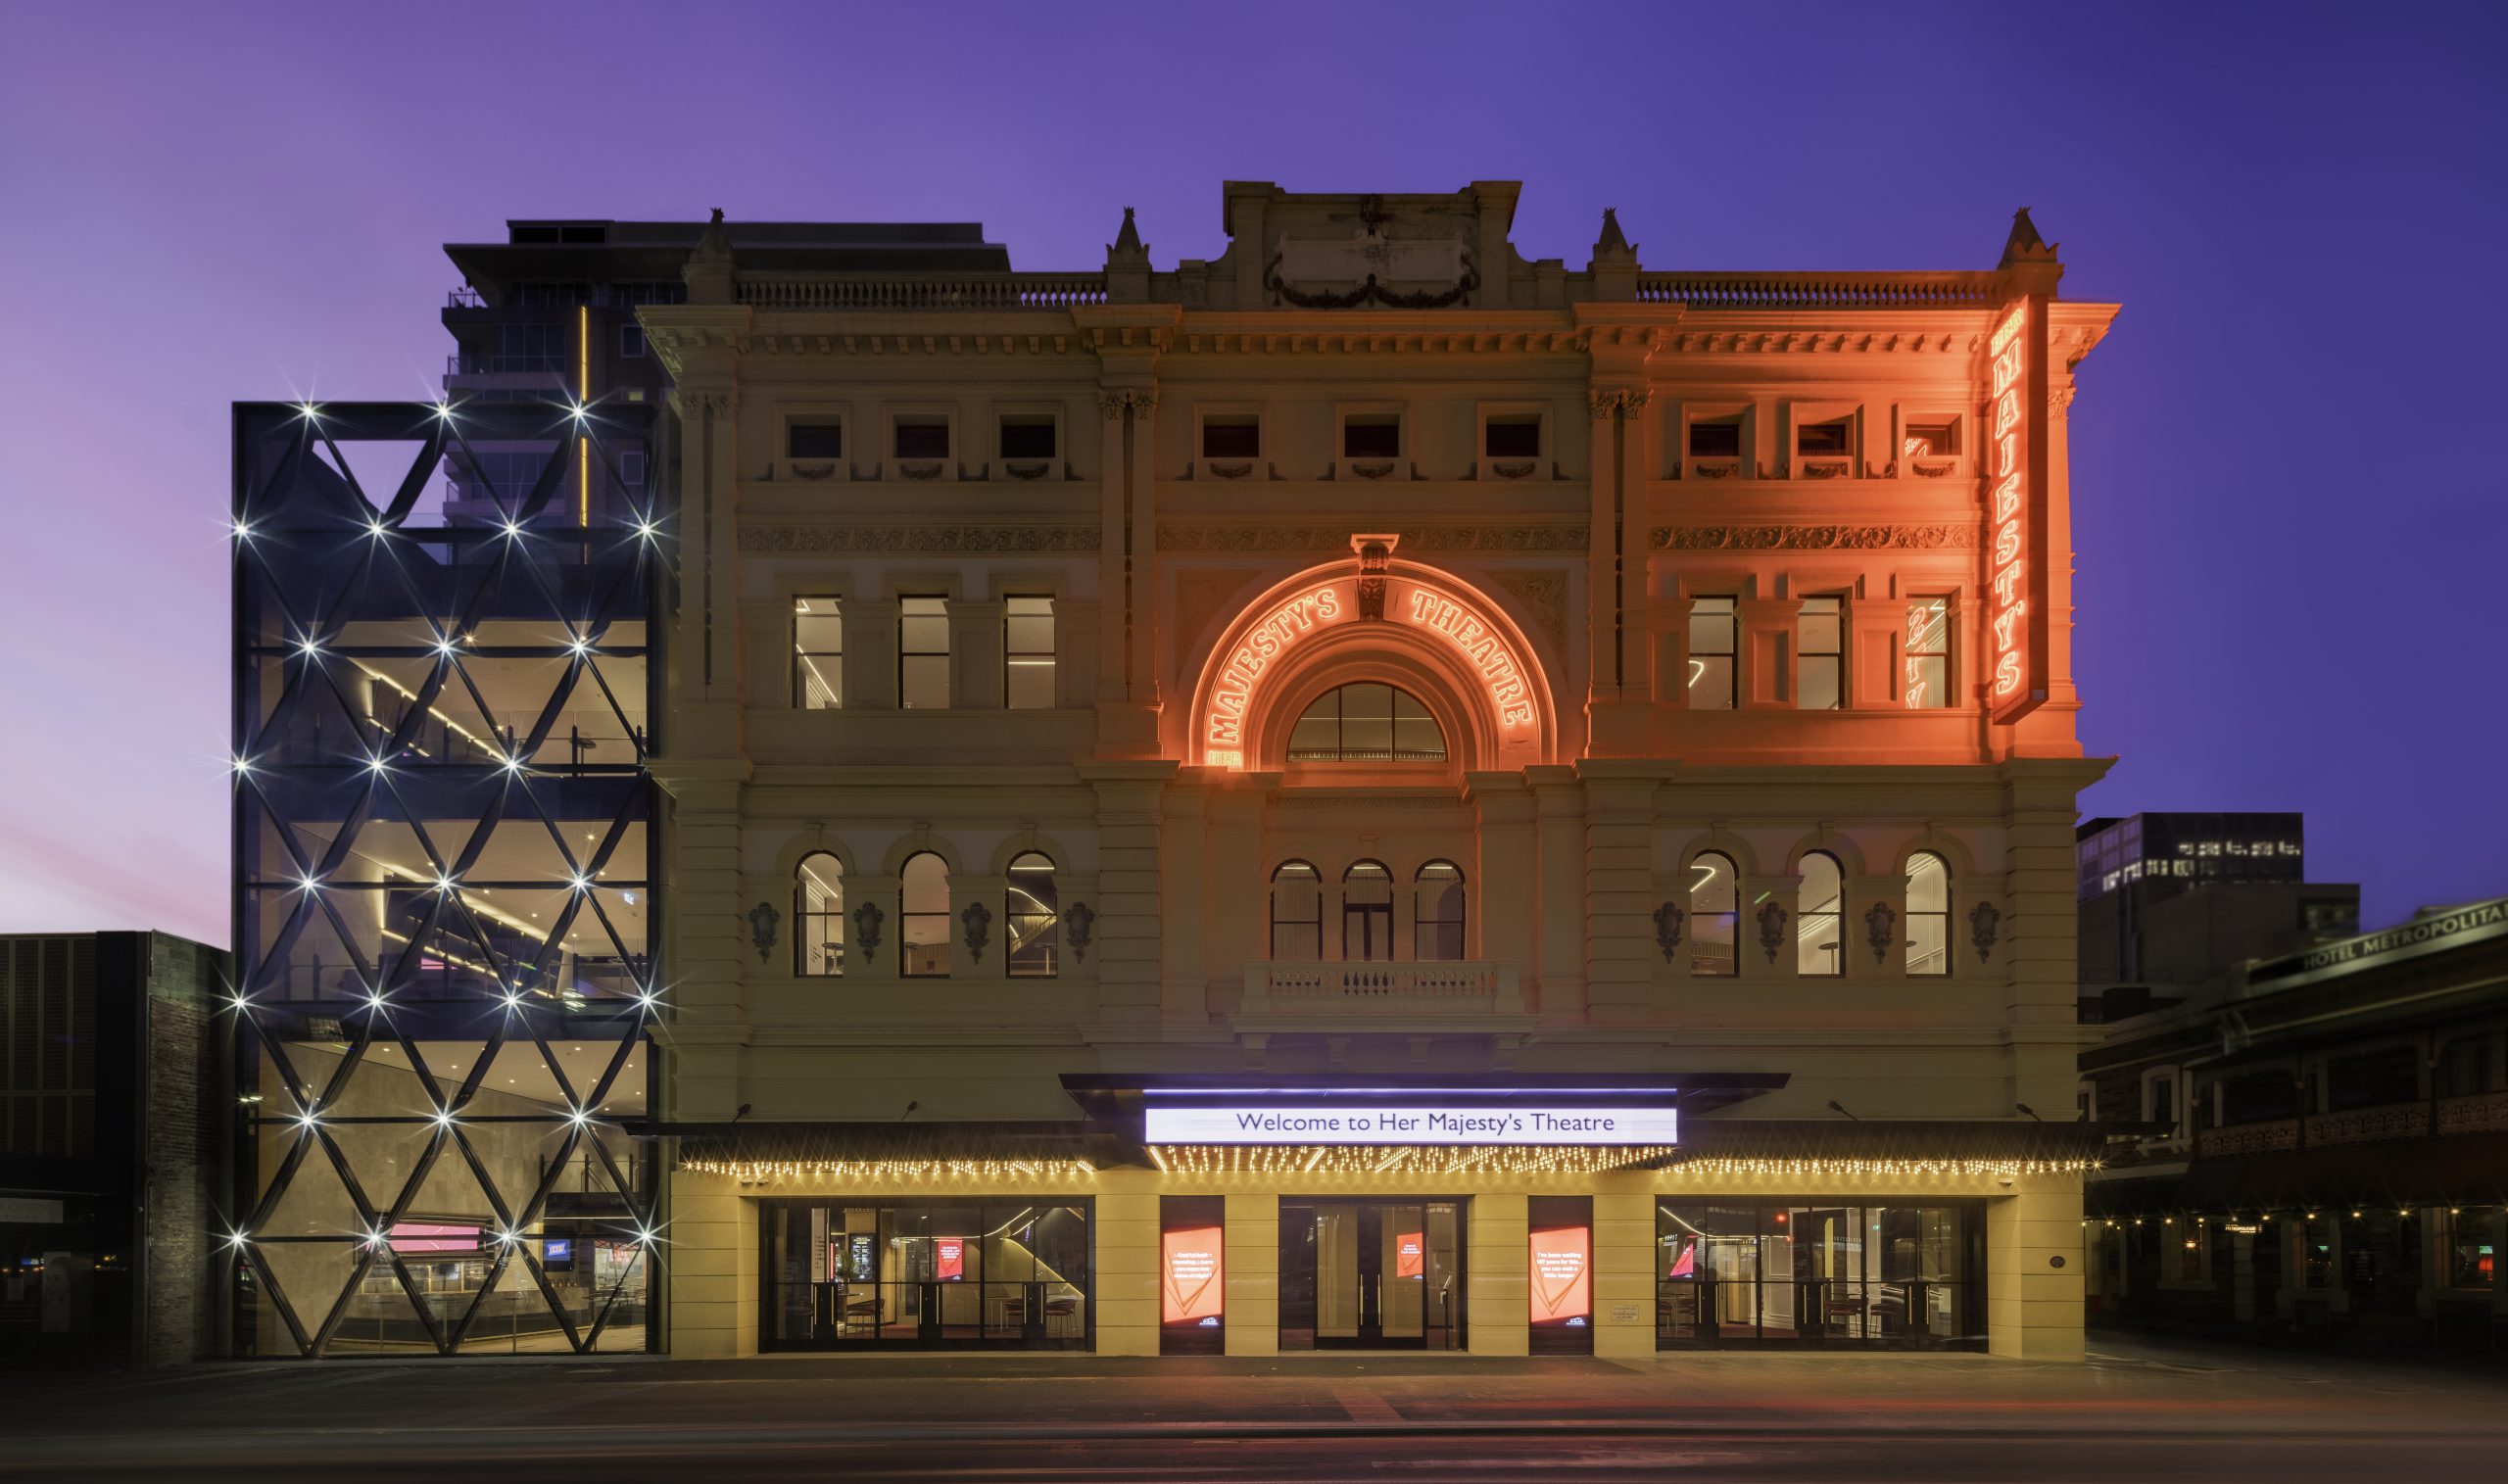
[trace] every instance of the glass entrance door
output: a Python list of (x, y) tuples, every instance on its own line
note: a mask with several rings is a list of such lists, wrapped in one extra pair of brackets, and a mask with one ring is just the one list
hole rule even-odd
[(1289, 1200), (1281, 1208), (1280, 1342), (1283, 1349), (1406, 1349), (1461, 1347), (1463, 1287), (1462, 1202), (1454, 1201)]

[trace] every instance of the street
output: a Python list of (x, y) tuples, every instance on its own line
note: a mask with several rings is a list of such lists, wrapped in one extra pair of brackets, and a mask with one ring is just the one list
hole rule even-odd
[(2508, 1435), (2508, 1378), (2099, 1338), (2084, 1366), (2015, 1363), (1975, 1356), (1675, 1355), (1630, 1362), (1378, 1355), (1264, 1360), (951, 1356), (845, 1357), (696, 1364), (659, 1358), (209, 1365), (128, 1376), (20, 1382), (0, 1474), (13, 1479), (418, 1480), (772, 1478), (1282, 1480), (1515, 1477), (1747, 1479), (2136, 1480), (2489, 1476)]

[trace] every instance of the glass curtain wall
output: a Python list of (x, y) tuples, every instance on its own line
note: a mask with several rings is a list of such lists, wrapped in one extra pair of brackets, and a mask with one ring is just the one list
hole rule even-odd
[(1976, 1205), (1698, 1204), (1659, 1199), (1657, 1206), (1658, 1349), (1761, 1345), (1902, 1349), (1983, 1349), (1983, 1210)]
[(649, 1029), (663, 1008), (652, 976), (652, 658), (667, 523), (649, 501), (640, 469), (654, 466), (652, 410), (485, 402), (446, 407), (420, 404), (244, 405), (235, 411), (234, 936), (239, 981), (226, 1013), (236, 1084), (236, 1186), (223, 1214), (237, 1298), (233, 1349), (260, 1356), (645, 1349), (655, 1239), (653, 1164), (616, 1126), (649, 1111)]
[(773, 1350), (844, 1349), (1089, 1349), (1094, 1342), (1089, 1199), (1043, 1197), (908, 1203), (879, 1200), (765, 1203), (761, 1216), (761, 1349)]

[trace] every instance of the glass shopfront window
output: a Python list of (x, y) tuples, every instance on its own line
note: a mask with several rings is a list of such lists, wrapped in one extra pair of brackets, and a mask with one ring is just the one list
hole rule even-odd
[(1677, 1349), (1744, 1345), (1827, 1345), (1887, 1349), (1983, 1349), (1983, 1213), (1976, 1205), (1696, 1204), (1660, 1199), (1657, 1206), (1657, 1348)]
[(1090, 1349), (1094, 1341), (1089, 1200), (1043, 1197), (915, 1203), (874, 1201), (767, 1203), (762, 1215), (762, 1350), (857, 1349)]

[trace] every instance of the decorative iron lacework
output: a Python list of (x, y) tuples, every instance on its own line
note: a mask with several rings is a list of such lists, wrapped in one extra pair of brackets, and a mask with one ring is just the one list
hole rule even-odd
[(657, 1232), (654, 1163), (617, 1125), (648, 1113), (651, 1037), (664, 1010), (651, 966), (653, 622), (669, 536), (641, 471), (655, 467), (651, 410), (482, 402), (452, 409), (420, 404), (243, 405), (235, 410), (235, 989), (231, 1002), (238, 1182), (229, 1220), (239, 1352), (307, 1354), (643, 1349)]

